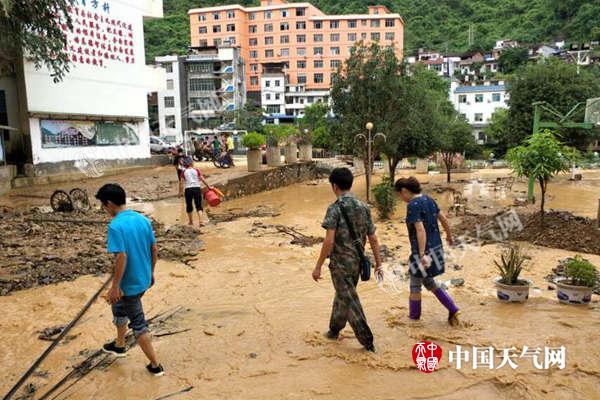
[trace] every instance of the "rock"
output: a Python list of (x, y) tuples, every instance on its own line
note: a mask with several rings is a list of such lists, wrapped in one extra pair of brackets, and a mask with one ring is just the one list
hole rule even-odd
[(451, 285), (457, 287), (463, 286), (465, 282), (466, 281), (462, 278), (454, 278), (450, 280)]
[(254, 359), (257, 358), (258, 354), (254, 352), (250, 352), (252, 353), (249, 353), (248, 357), (249, 355), (249, 357)]
[(455, 271), (462, 270), (463, 266), (461, 265), (455, 264), (454, 263), (453, 268)]
[(555, 287), (551, 285), (548, 285), (547, 289), (550, 290), (555, 290)]

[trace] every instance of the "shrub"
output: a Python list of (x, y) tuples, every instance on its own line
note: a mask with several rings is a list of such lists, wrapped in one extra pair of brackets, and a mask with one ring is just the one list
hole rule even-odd
[(526, 256), (519, 246), (512, 246), (501, 254), (500, 261), (494, 260), (494, 262), (501, 276), (500, 282), (507, 285), (519, 285), (526, 284), (524, 280), (519, 280), (520, 273), (522, 272)]
[(242, 142), (245, 147), (251, 150), (255, 150), (260, 148), (261, 146), (265, 144), (266, 140), (264, 136), (256, 132), (249, 132), (243, 137)]
[(596, 283), (597, 279), (595, 267), (591, 262), (582, 258), (579, 254), (565, 263), (566, 267), (565, 274), (572, 284), (578, 286), (594, 287)]
[(378, 209), (378, 214), (381, 219), (389, 219), (391, 215), (395, 209), (396, 203), (396, 195), (393, 187), (393, 183), (390, 177), (384, 176), (381, 182), (373, 187), (372, 191), (374, 195), (377, 211)]

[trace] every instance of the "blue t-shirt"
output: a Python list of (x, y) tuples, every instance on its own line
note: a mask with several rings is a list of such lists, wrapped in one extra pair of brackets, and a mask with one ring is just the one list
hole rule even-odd
[[(412, 199), (407, 206), (407, 214), (406, 219), (411, 247), (411, 261), (418, 260), (419, 251), (415, 223), (422, 222), (424, 226), (426, 234), (426, 243), (425, 254), (432, 256), (432, 266), (437, 268), (436, 274), (442, 272), (444, 267), (443, 247), (438, 222), (438, 215), (440, 211), (435, 201), (427, 195), (421, 195)], [(428, 274), (433, 275), (432, 271), (428, 269)]]
[(148, 289), (151, 283), (152, 269), (152, 259), (151, 246), (156, 243), (154, 233), (149, 219), (137, 212), (130, 210), (123, 210), (116, 215), (108, 226), (107, 247), (109, 253), (117, 253), (122, 252), (126, 253), (127, 259), (126, 265), (123, 277), (119, 286), (126, 296), (132, 296), (143, 292)]

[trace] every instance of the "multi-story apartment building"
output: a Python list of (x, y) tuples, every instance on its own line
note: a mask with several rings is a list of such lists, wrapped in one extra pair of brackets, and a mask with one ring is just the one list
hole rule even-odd
[(156, 63), (165, 68), (167, 73), (166, 89), (158, 92), (159, 122), (161, 135), (172, 141), (182, 142), (184, 131), (215, 128), (223, 123), (223, 115), (227, 112), (241, 108), (245, 102), (244, 64), (238, 48), (223, 45), (219, 47), (192, 48), (189, 55), (183, 56), (167, 56), (155, 58)]
[[(327, 15), (311, 4), (305, 2), (287, 3), (283, 0), (261, 0), (260, 7), (247, 7), (236, 5), (189, 9), (192, 47), (220, 46), (224, 44), (238, 47), (246, 65), (245, 79), (248, 96), (261, 100), (264, 109), (270, 111), (269, 115), (298, 116), (298, 103), (285, 101), (289, 96), (267, 99), (266, 94), (276, 95), (274, 88), (265, 86), (269, 80), (283, 79), (283, 89), (301, 86), (303, 93), (317, 91), (314, 97), (323, 98), (322, 92), (330, 89), (332, 76), (348, 56), (353, 45), (361, 40), (367, 42), (376, 41), (384, 45), (394, 45), (398, 56), (402, 58), (403, 42), (403, 20), (399, 14), (391, 13), (385, 6), (370, 6), (367, 14), (345, 15)], [(295, 103), (295, 108), (286, 106)]]
[(479, 144), (485, 143), (486, 139), (484, 131), (485, 127), (489, 124), (492, 114), (499, 108), (508, 108), (507, 101), (508, 97), (505, 85), (503, 81), (493, 82), (487, 81), (482, 85), (472, 85), (468, 84), (460, 85), (456, 82), (452, 82), (450, 97), (455, 109), (467, 119), (472, 127), (474, 136)]

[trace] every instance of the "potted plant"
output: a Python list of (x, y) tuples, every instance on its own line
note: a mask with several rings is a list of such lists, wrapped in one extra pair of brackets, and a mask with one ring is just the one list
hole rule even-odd
[(301, 161), (312, 161), (312, 135), (308, 128), (302, 130), (298, 139), (299, 151), (299, 157)]
[(286, 143), (284, 148), (285, 164), (292, 164), (298, 162), (298, 149), (297, 142), (299, 138), (299, 131), (297, 127), (292, 125), (286, 125), (281, 127), (283, 128), (285, 133), (282, 135)]
[(589, 304), (591, 300), (593, 290), (597, 281), (597, 272), (593, 264), (579, 255), (572, 258), (567, 259), (565, 263), (565, 278), (556, 282), (557, 288), (557, 296), (560, 302), (566, 304)]
[(281, 165), (281, 153), (280, 142), (285, 138), (285, 132), (280, 125), (267, 125), (264, 129), (266, 140), (267, 148), (266, 152), (267, 164), (270, 167), (276, 167)]
[(494, 259), (494, 262), (500, 275), (495, 281), (497, 292), (497, 296), (501, 301), (512, 302), (523, 302), (527, 300), (529, 295), (530, 282), (519, 278), (526, 257), (521, 248), (517, 246), (512, 246), (502, 253), (499, 261)]
[(255, 172), (260, 170), (262, 162), (262, 158), (260, 148), (266, 142), (265, 137), (257, 132), (252, 131), (248, 133), (244, 136), (242, 141), (243, 145), (247, 148), (247, 166), (249, 172)]

